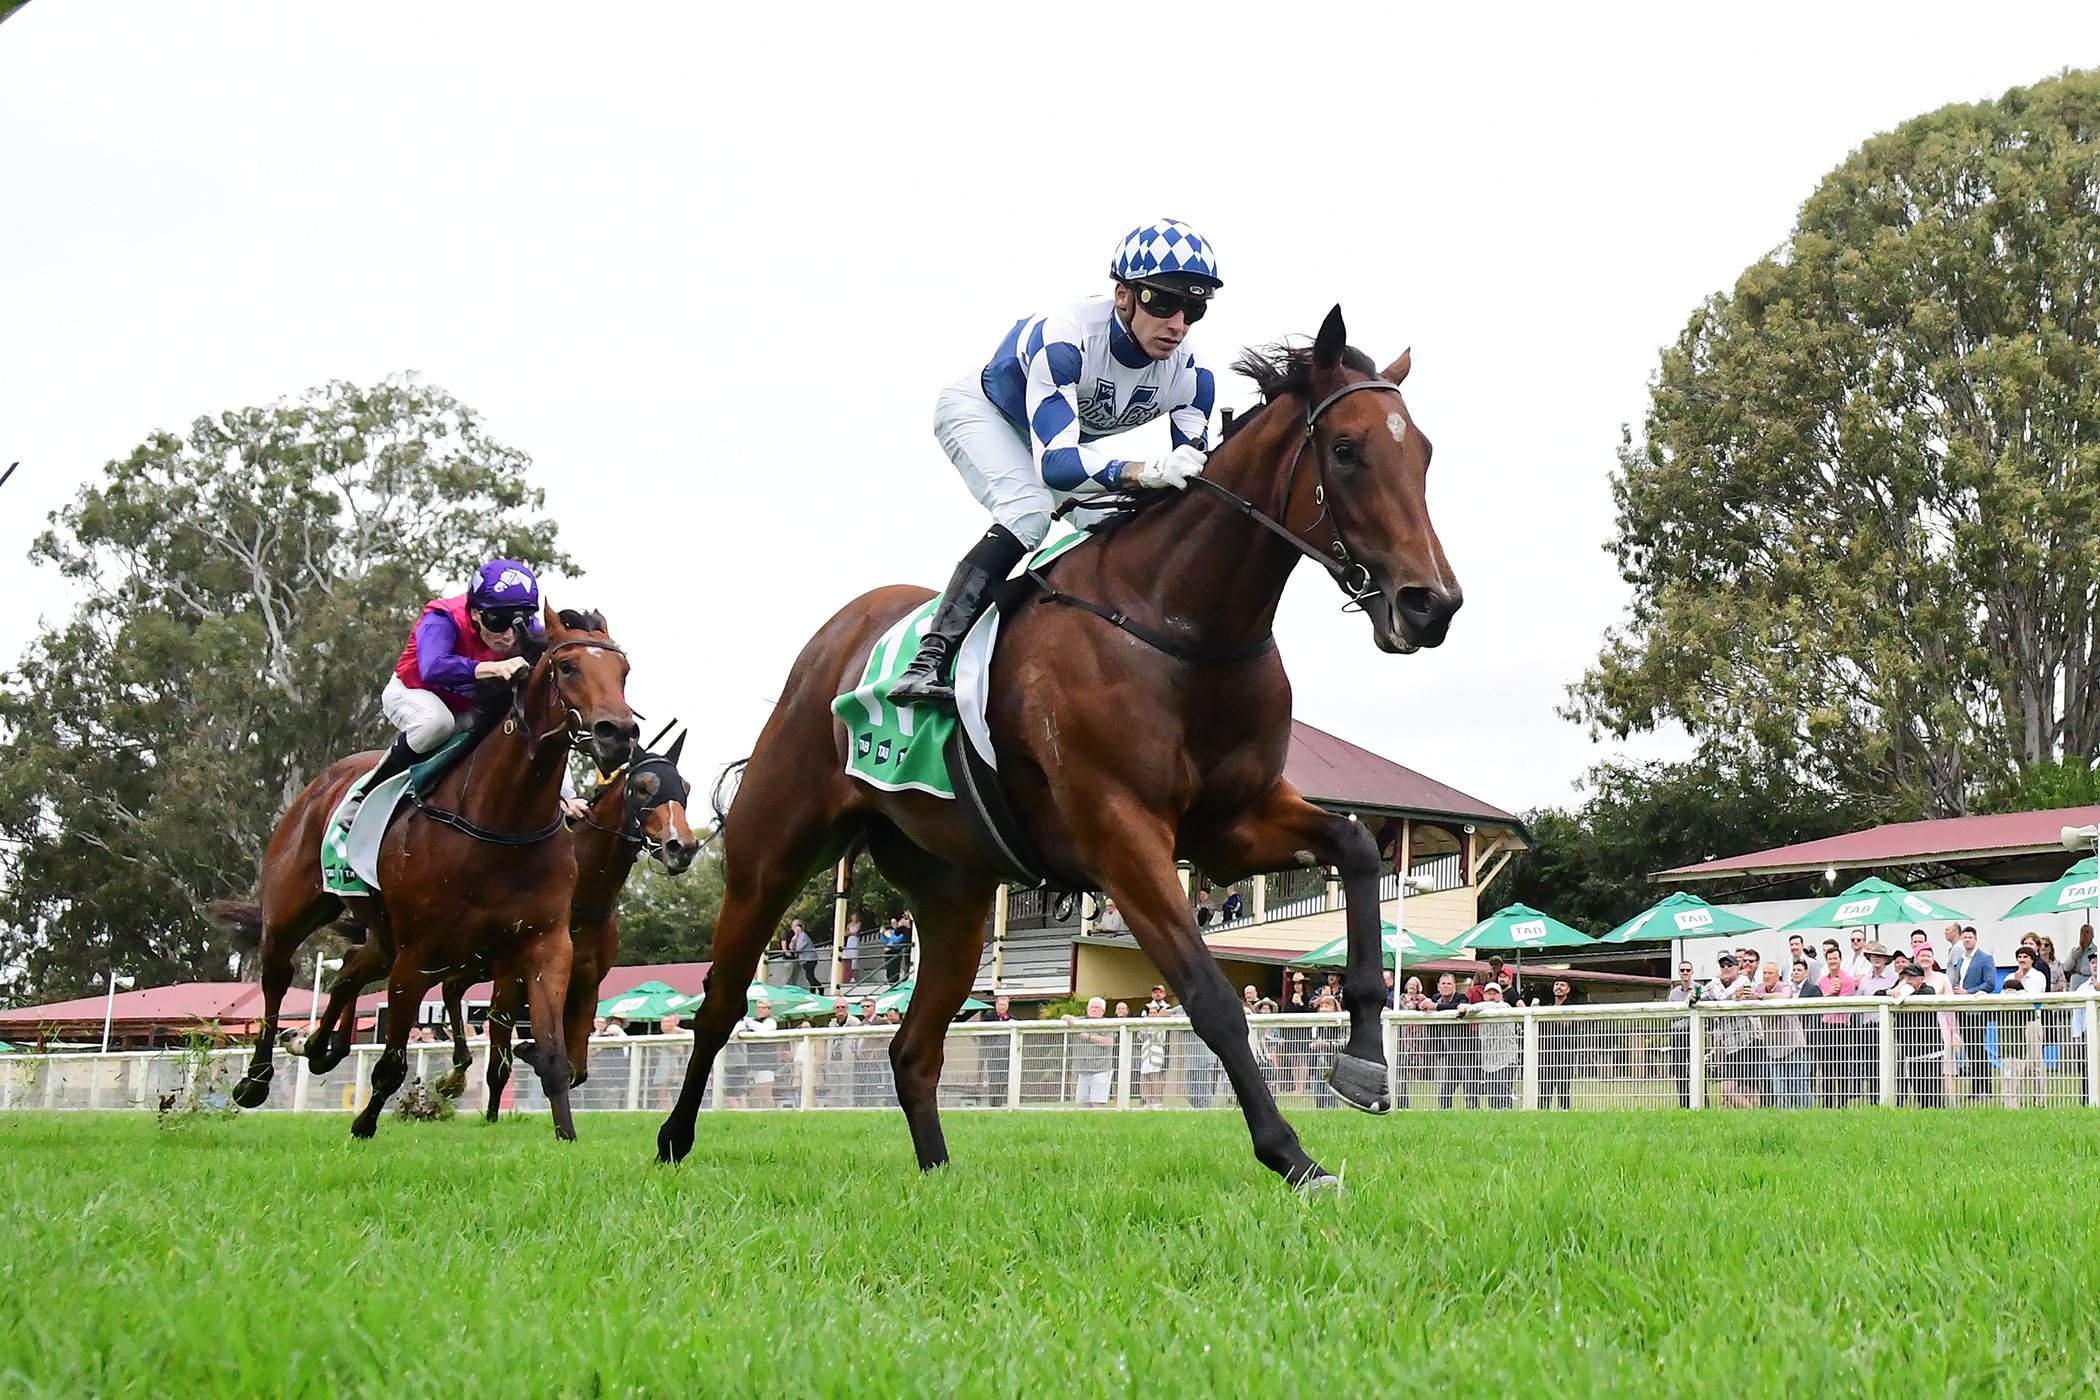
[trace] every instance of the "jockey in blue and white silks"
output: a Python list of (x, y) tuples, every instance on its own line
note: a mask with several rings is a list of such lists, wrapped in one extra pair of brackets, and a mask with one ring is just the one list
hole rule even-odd
[[(1047, 535), (1058, 501), (1075, 495), (1136, 488), (1182, 487), (1203, 469), (1215, 396), (1214, 375), (1184, 339), (1222, 283), (1215, 254), (1206, 240), (1180, 221), (1164, 219), (1134, 230), (1117, 245), (1110, 268), (1113, 292), (1020, 320), (1003, 337), (988, 364), (944, 389), (936, 402), (935, 435), (973, 494), (997, 522), (958, 565), (927, 628), (918, 654), (890, 692), (891, 703), (954, 702), (949, 666), (962, 639), (989, 604), (991, 591)], [(1173, 448), (1154, 463), (1122, 459), (1094, 444), (1165, 414), (1169, 417)]]

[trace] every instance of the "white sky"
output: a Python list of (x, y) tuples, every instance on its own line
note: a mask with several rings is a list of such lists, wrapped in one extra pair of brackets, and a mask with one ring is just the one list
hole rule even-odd
[[(1468, 601), (1441, 651), (1385, 657), (1317, 572), (1299, 572), (1278, 626), (1301, 717), (1508, 809), (1570, 800), (1572, 781), (1611, 752), (1553, 713), (1626, 600), (1603, 545), (1619, 425), (1639, 420), (1656, 357), (1697, 303), (1782, 240), (1814, 183), (1866, 137), (1920, 112), (2100, 61), (2100, 6), (2081, 4), (990, 6), (114, 5), (37, 0), (0, 27), (0, 463), (24, 461), (0, 501), (0, 656), (11, 661), (68, 596), (23, 556), (45, 515), (150, 432), (322, 383), (413, 369), (484, 413), (495, 435), (526, 450), (585, 579), (549, 588), (556, 604), (601, 606), (636, 660), (630, 696), (649, 716), (692, 721), (686, 768), (700, 781), (747, 750), (803, 640), (846, 599), (886, 581), (938, 585), (983, 522), (929, 433), (937, 388), (982, 361), (1016, 316), (1103, 287), (1108, 250), (1129, 227), (1166, 213), (1191, 222), (1218, 246), (1228, 287), (1195, 338), (1216, 363), (1245, 343), (1310, 332), (1339, 299), (1355, 341), (1382, 363), (1411, 344), (1410, 410), (1437, 445), (1430, 504)], [(1220, 380), (1224, 403), (1251, 401), (1243, 382)]]

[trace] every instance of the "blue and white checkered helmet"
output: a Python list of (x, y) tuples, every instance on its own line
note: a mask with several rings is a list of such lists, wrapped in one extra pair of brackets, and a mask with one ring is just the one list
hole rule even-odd
[(1187, 225), (1175, 219), (1164, 218), (1135, 229), (1119, 242), (1112, 256), (1111, 276), (1119, 282), (1151, 282), (1203, 295), (1223, 285), (1214, 248), (1207, 240)]

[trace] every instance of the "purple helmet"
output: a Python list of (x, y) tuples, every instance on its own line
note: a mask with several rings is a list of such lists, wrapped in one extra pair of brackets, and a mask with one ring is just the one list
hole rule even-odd
[(539, 602), (539, 590), (536, 577), (525, 564), (512, 560), (496, 559), (481, 566), (477, 571), (467, 593), (468, 603), (478, 607), (536, 607)]

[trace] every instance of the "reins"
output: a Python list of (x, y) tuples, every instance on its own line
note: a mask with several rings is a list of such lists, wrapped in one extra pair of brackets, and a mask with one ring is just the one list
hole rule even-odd
[[(522, 833), (497, 831), (478, 825), (459, 813), (428, 805), (411, 785), (407, 792), (414, 811), (433, 822), (453, 828), (480, 842), (519, 848), (544, 842), (563, 830), (565, 818), (557, 795), (557, 810), (553, 821), (541, 829)], [(548, 647), (541, 655), (540, 664), (547, 664), (554, 709), (562, 718), (553, 728), (530, 739), (532, 749), (566, 729), (571, 735), (570, 749), (583, 749), (586, 744), (582, 713), (569, 704), (562, 689), (559, 668), (551, 664), (552, 658), (566, 648), (588, 645), (624, 656), (624, 650), (609, 640), (570, 638)], [(522, 720), (523, 697), (527, 687), (520, 686), (513, 703), (513, 716), (504, 724), (507, 733)], [(461, 790), (463, 804), (480, 751), (478, 743), (469, 759)]]
[[(1349, 599), (1344, 609), (1359, 609), (1377, 593), (1366, 566), (1352, 558), (1339, 526), (1327, 509), (1324, 456), (1316, 451), (1314, 499), (1320, 513), (1307, 529), (1326, 521), (1330, 538), (1326, 551), (1314, 546), (1285, 523), (1204, 474), (1188, 477), (1188, 484), (1204, 490), (1257, 523), (1321, 567)], [(1023, 574), (1042, 594), (1045, 601), (1094, 614), (1170, 657), (1198, 664), (1235, 664), (1261, 657), (1277, 649), (1273, 632), (1252, 645), (1226, 649), (1192, 647), (1128, 616), (1123, 612), (1059, 590), (1032, 564)], [(1315, 445), (1318, 424), (1327, 411), (1348, 394), (1366, 390), (1399, 390), (1398, 386), (1377, 376), (1342, 386), (1309, 408), (1283, 484), (1281, 511), (1288, 513), (1298, 467), (1307, 446)], [(1071, 497), (1054, 511), (1053, 518), (1061, 518), (1075, 509), (1101, 509), (1103, 496)], [(1135, 493), (1116, 493), (1125, 501), (1136, 501)]]

